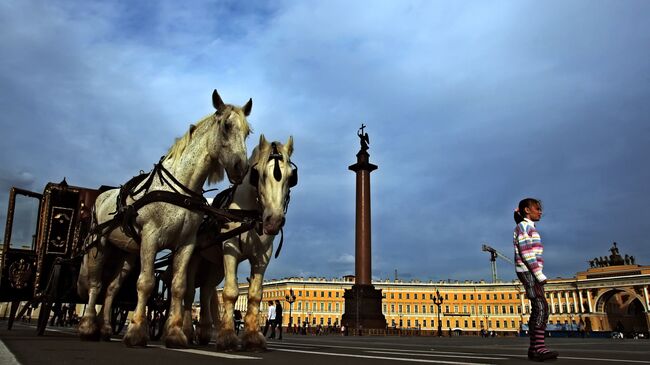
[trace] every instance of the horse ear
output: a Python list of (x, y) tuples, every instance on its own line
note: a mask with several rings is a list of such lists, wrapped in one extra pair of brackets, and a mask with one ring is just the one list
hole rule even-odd
[(249, 116), (251, 112), (252, 108), (252, 98), (250, 98), (248, 102), (247, 102), (243, 108), (243, 111), (245, 116)]
[(260, 148), (264, 148), (268, 143), (263, 133), (262, 135), (261, 133), (259, 143)]
[(285, 147), (287, 151), (288, 156), (291, 156), (293, 152), (293, 136), (290, 136), (285, 146)]
[(216, 89), (214, 89), (212, 96), (212, 100), (214, 108), (218, 111), (224, 110), (225, 104), (218, 93)]

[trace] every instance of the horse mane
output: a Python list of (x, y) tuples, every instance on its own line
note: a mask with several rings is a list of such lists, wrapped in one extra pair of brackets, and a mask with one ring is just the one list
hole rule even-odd
[[(187, 132), (181, 137), (176, 139), (174, 143), (168, 151), (163, 160), (173, 160), (182, 155), (185, 150), (190, 143), (192, 136), (196, 131), (201, 129), (208, 125), (210, 121), (219, 118), (225, 115), (229, 115), (231, 111), (242, 113), (244, 112), (240, 108), (230, 105), (226, 105), (226, 107), (217, 113), (215, 119), (215, 114), (211, 114), (201, 119), (196, 125), (191, 124)], [(208, 184), (210, 185), (222, 181), (225, 175), (225, 170), (221, 164), (214, 160), (211, 172), (208, 177)], [(250, 134), (252, 131), (251, 127), (246, 118), (242, 118), (245, 124), (243, 127), (246, 135)]]

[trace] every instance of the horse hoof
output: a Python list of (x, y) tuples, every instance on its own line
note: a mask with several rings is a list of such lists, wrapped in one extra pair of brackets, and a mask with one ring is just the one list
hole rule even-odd
[(168, 329), (164, 340), (167, 348), (184, 348), (188, 347), (188, 340), (186, 336), (183, 332), (180, 327), (172, 327)]
[(144, 325), (138, 325), (131, 323), (123, 339), (124, 344), (128, 347), (146, 347), (148, 340), (148, 332), (147, 330), (148, 326)]
[(244, 335), (242, 340), (243, 344), (243, 348), (248, 351), (263, 351), (267, 349), (266, 339), (259, 330), (254, 332), (246, 332)]
[(99, 327), (97, 323), (96, 318), (88, 317), (83, 317), (81, 320), (78, 328), (80, 339), (86, 341), (100, 341), (100, 332)]
[(109, 326), (103, 326), (101, 329), (100, 333), (101, 337), (100, 335), (101, 340), (106, 341), (111, 341), (112, 333), (112, 328)]
[(218, 350), (225, 351), (234, 351), (238, 349), (240, 345), (240, 341), (236, 334), (235, 334), (234, 330), (226, 330), (219, 332), (216, 341), (216, 346)]

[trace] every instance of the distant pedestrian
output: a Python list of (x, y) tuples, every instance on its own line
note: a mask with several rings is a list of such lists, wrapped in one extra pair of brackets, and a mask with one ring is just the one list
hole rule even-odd
[(514, 211), (514, 219), (517, 225), (514, 231), (513, 240), (515, 254), (516, 272), (526, 291), (526, 295), (531, 303), (531, 313), (529, 321), (530, 346), (528, 352), (529, 360), (542, 361), (558, 358), (558, 353), (547, 348), (545, 344), (545, 331), (548, 320), (549, 312), (548, 304), (545, 297), (544, 289), (547, 279), (543, 272), (543, 247), (539, 233), (536, 228), (535, 223), (541, 219), (543, 211), (541, 201), (531, 198), (526, 198), (519, 202), (518, 208)]
[(275, 331), (276, 313), (276, 309), (273, 301), (269, 301), (268, 304), (269, 305), (268, 310), (268, 326), (270, 326), (271, 332), (269, 339), (274, 339), (275, 337)]
[(275, 324), (278, 329), (278, 339), (282, 341), (282, 309), (283, 311), (281, 304), (279, 300), (275, 300), (275, 307), (276, 315)]

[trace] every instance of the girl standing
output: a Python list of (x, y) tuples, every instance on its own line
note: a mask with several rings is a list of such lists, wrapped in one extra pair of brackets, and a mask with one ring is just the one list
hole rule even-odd
[(513, 241), (515, 250), (516, 274), (526, 290), (526, 295), (531, 303), (531, 312), (529, 322), (530, 346), (528, 352), (528, 359), (536, 361), (542, 361), (556, 359), (559, 354), (555, 351), (550, 351), (545, 344), (545, 331), (549, 313), (548, 304), (545, 297), (544, 289), (547, 279), (543, 272), (543, 247), (539, 233), (534, 224), (542, 218), (542, 206), (541, 201), (531, 198), (527, 198), (520, 201), (518, 207), (514, 213), (514, 219), (517, 225), (514, 231)]

